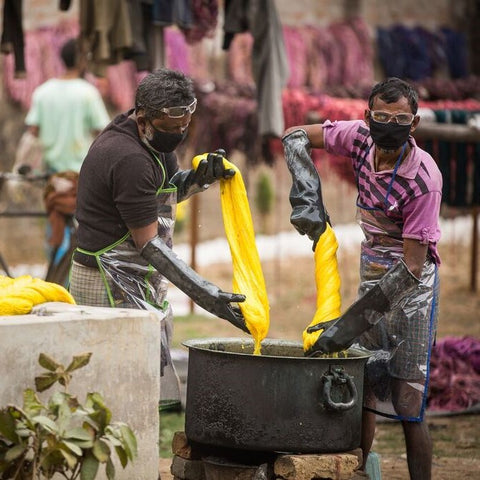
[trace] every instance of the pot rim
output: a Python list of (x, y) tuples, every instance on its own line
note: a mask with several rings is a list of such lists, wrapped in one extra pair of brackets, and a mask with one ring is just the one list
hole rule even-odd
[[(345, 350), (352, 355), (346, 357), (320, 356), (316, 357), (300, 356), (300, 357), (281, 355), (253, 355), (254, 340), (252, 338), (232, 337), (207, 337), (205, 338), (190, 339), (182, 342), (183, 345), (190, 349), (210, 352), (214, 354), (235, 355), (264, 358), (282, 358), (294, 360), (302, 360), (317, 361), (334, 360), (335, 362), (345, 360), (352, 360), (362, 358), (369, 358), (374, 353), (360, 346), (352, 346)], [(278, 345), (303, 349), (303, 343), (298, 341), (268, 338), (268, 337), (261, 342), (262, 346), (271, 346)], [(209, 348), (212, 343), (215, 344), (224, 343), (243, 346), (251, 349), (251, 352), (241, 353), (243, 352), (234, 352), (218, 350)]]

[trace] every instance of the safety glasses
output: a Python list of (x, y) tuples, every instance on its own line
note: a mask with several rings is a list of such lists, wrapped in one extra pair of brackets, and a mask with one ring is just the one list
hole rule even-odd
[(411, 113), (402, 113), (392, 114), (387, 112), (381, 111), (370, 111), (370, 118), (377, 122), (386, 124), (393, 120), (400, 125), (410, 125), (414, 121), (415, 115)]
[(196, 97), (191, 104), (187, 106), (180, 106), (168, 107), (160, 109), (160, 111), (167, 114), (169, 118), (181, 118), (188, 114), (188, 113), (192, 114), (196, 111), (197, 101)]

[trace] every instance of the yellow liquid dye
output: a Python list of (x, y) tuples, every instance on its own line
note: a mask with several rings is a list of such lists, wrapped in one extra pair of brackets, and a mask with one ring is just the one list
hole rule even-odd
[[(315, 249), (314, 255), (315, 265), (315, 278), (317, 293), (316, 312), (312, 321), (309, 326), (317, 325), (340, 317), (341, 302), (340, 287), (340, 279), (336, 254), (338, 247), (338, 243), (333, 230), (328, 223), (327, 228), (320, 237)], [(310, 333), (305, 329), (303, 333), (303, 338), (304, 350), (307, 351), (313, 346), (324, 330), (320, 330)]]
[[(236, 172), (234, 176), (227, 180), (220, 180), (220, 189), (222, 213), (226, 237), (230, 248), (233, 267), (233, 292), (244, 294), (247, 300), (238, 304), (244, 317), (248, 328), (254, 340), (254, 355), (261, 355), (261, 342), (267, 335), (269, 328), (269, 305), (263, 273), (256, 245), (252, 219), (247, 195), (242, 176), (238, 168), (224, 158), (224, 168), (232, 169)], [(194, 168), (197, 168), (199, 161), (207, 158), (207, 154), (195, 156), (192, 162)]]

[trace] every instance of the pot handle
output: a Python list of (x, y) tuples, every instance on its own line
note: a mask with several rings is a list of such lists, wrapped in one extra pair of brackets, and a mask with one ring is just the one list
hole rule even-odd
[[(344, 372), (342, 368), (332, 370), (329, 374), (324, 374), (323, 379), (324, 384), (323, 389), (326, 401), (326, 406), (332, 410), (343, 411), (349, 410), (356, 405), (358, 398), (357, 388), (356, 387), (351, 376)], [(349, 401), (345, 402), (335, 402), (331, 397), (331, 393), (332, 385), (342, 385), (346, 383), (351, 397)]]

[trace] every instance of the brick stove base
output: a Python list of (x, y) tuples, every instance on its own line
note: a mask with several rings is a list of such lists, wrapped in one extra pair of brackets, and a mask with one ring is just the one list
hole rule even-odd
[(189, 442), (184, 432), (177, 432), (174, 436), (172, 443), (173, 458), (171, 470), (174, 480), (364, 480), (369, 477), (357, 469), (362, 463), (362, 453), (360, 449), (349, 452), (322, 454), (281, 454), (270, 452), (247, 452), (231, 449), (221, 449)]

